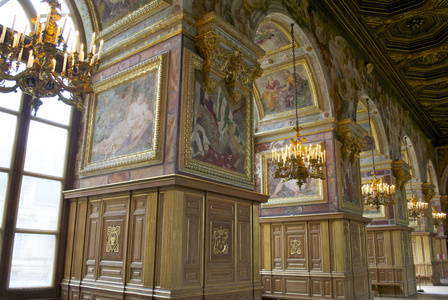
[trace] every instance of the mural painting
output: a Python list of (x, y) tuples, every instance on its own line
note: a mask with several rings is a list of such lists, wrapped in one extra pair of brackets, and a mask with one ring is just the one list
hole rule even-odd
[(275, 25), (268, 22), (261, 25), (257, 31), (255, 35), (255, 43), (268, 53), (274, 50), (278, 50), (280, 48), (285, 46), (290, 45), (290, 41), (286, 35)]
[(191, 158), (223, 168), (241, 173), (245, 172), (245, 114), (246, 100), (244, 96), (235, 103), (231, 103), (224, 90), (219, 86), (213, 94), (207, 94), (202, 85), (202, 74), (200, 70), (195, 70), (193, 113), (193, 120), (191, 138)]
[(341, 167), (342, 194), (342, 198), (343, 202), (348, 204), (349, 206), (353, 206), (360, 207), (360, 188), (359, 183), (360, 176), (359, 159), (353, 164), (351, 163), (350, 158), (347, 157), (346, 159), (342, 159)]
[[(295, 97), (294, 78), (293, 67), (291, 66), (271, 73), (267, 72), (255, 81), (255, 86), (257, 90), (257, 94), (261, 101), (264, 113), (264, 116), (271, 116), (276, 114), (294, 112), (295, 110)], [(313, 106), (315, 102), (313, 100), (313, 95), (310, 83), (310, 78), (305, 69), (304, 60), (296, 66), (296, 79), (295, 77), (298, 100), (298, 105), (299, 109)]]
[(94, 2), (96, 7), (101, 24), (103, 29), (108, 26), (130, 13), (134, 11), (147, 4), (149, 1), (141, 0), (95, 0)]
[(158, 75), (156, 70), (141, 77), (98, 94), (92, 143), (91, 161), (93, 162), (127, 155), (147, 150), (153, 148), (154, 130), (154, 113), (156, 109)]

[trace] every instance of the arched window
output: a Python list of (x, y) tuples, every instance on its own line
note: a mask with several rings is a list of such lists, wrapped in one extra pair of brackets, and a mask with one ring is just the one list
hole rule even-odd
[[(39, 108), (36, 117), (30, 113), (30, 104), (31, 98), (18, 90), (18, 93), (0, 94), (0, 258), (0, 298), (7, 297), (16, 299), (29, 298), (57, 297), (59, 292), (59, 283), (62, 271), (64, 243), (61, 238), (63, 219), (63, 211), (62, 191), (67, 188), (67, 174), (73, 174), (73, 168), (69, 162), (70, 139), (73, 113), (72, 108), (55, 99), (43, 99), (44, 104)], [(0, 2), (0, 17), (2, 25), (10, 28), (16, 14), (14, 29), (23, 31), (26, 23), (28, 34), (34, 26), (30, 21), (31, 17), (40, 13), (41, 21), (46, 19), (48, 5), (38, 0), (5, 0)], [(66, 26), (74, 31), (68, 8), (64, 0), (59, 0), (62, 5), (61, 16), (69, 15), (69, 19)]]

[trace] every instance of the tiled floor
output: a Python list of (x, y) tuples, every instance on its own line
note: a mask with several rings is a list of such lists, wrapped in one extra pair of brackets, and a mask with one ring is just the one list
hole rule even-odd
[(443, 285), (445, 286), (422, 286), (421, 289), (425, 292), (419, 292), (418, 295), (414, 295), (413, 297), (405, 298), (400, 298), (378, 297), (373, 298), (376, 300), (387, 300), (408, 299), (414, 299), (435, 300), (443, 300), (441, 299), (447, 300), (448, 298), (448, 285)]

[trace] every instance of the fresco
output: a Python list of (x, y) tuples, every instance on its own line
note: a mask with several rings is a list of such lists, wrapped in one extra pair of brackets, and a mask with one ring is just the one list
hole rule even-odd
[(255, 43), (268, 53), (269, 52), (291, 44), (288, 38), (277, 26), (272, 23), (267, 22), (261, 25), (257, 31), (255, 35)]
[(97, 95), (97, 102), (95, 116), (91, 157), (92, 162), (114, 158), (148, 150), (153, 147), (154, 131), (154, 113), (156, 110), (156, 106), (158, 79), (157, 71), (153, 71), (141, 77), (123, 84), (116, 86)]
[(341, 168), (342, 190), (342, 197), (343, 201), (357, 206), (361, 203), (359, 201), (360, 197), (360, 190), (359, 183), (360, 185), (359, 163), (352, 164), (349, 157), (345, 159), (342, 159)]
[(94, 0), (98, 15), (103, 29), (119, 19), (147, 4), (150, 1), (142, 0)]
[(245, 137), (246, 133), (245, 117), (246, 99), (243, 97), (235, 103), (231, 103), (223, 89), (219, 86), (215, 93), (209, 95), (204, 90), (202, 84), (203, 80), (201, 71), (196, 69), (194, 75), (195, 80), (194, 83), (193, 120), (191, 138), (191, 158), (236, 172), (245, 174)]
[[(268, 72), (264, 75), (255, 81), (255, 85), (262, 104), (265, 116), (269, 116), (275, 114), (287, 112), (295, 110), (295, 96), (294, 79), (293, 66), (269, 73)], [(303, 63), (296, 66), (296, 86), (298, 98), (298, 107), (301, 108), (308, 107), (313, 105), (313, 95), (311, 91), (310, 83)]]

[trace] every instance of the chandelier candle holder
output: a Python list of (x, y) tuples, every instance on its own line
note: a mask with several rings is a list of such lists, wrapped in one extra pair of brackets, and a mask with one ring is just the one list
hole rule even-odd
[(407, 202), (409, 213), (409, 217), (414, 219), (414, 220), (421, 217), (426, 215), (426, 212), (428, 208), (428, 203), (424, 202), (419, 202), (415, 196), (414, 193), (411, 198), (408, 199), (408, 204)]
[(291, 180), (296, 180), (300, 190), (302, 185), (306, 183), (309, 178), (320, 179), (325, 179), (325, 175), (323, 169), (326, 163), (325, 156), (325, 150), (323, 150), (320, 144), (316, 145), (302, 146), (306, 139), (300, 136), (301, 127), (299, 127), (298, 108), (297, 80), (295, 50), (294, 24), (291, 24), (292, 48), (293, 64), (295, 99), (296, 124), (293, 129), (295, 133), (295, 138), (290, 139), (290, 144), (285, 148), (280, 150), (274, 149), (272, 156), (277, 168), (274, 174), (274, 178), (280, 178), (283, 182)]
[[(374, 155), (374, 147), (372, 147), (371, 154), (372, 152), (373, 175), (373, 179), (371, 179), (369, 184), (362, 185), (362, 195), (364, 202), (364, 204), (376, 208), (376, 210), (379, 210), (380, 206), (385, 205), (393, 204), (395, 196), (395, 186), (383, 182), (383, 178), (379, 179), (376, 176), (375, 164)], [(367, 105), (369, 124), (370, 135), (372, 135), (372, 129), (371, 125), (369, 103), (369, 99), (367, 99)]]
[[(40, 23), (40, 16), (33, 17), (32, 22), (35, 26), (34, 31), (29, 34), (30, 38), (26, 38), (26, 25), (23, 32), (14, 33), (15, 16), (11, 28), (8, 33), (4, 24), (0, 38), (0, 93), (16, 92), (18, 88), (32, 97), (31, 106), (35, 116), (42, 102), (40, 98), (45, 98), (58, 96), (59, 100), (79, 110), (83, 110), (83, 94), (92, 93), (91, 80), (91, 73), (99, 67), (103, 43), (102, 39), (99, 45), (98, 54), (96, 58), (95, 32), (92, 36), (90, 52), (86, 56), (84, 46), (79, 39), (79, 33), (76, 31), (76, 40), (73, 46), (73, 40), (68, 50), (67, 42), (70, 36), (71, 28), (69, 29), (65, 40), (63, 36), (67, 19), (67, 15), (64, 19), (62, 27), (58, 26), (57, 21), (61, 21), (61, 15), (56, 11), (61, 9), (60, 3), (56, 0), (45, 0), (49, 5), (47, 18), (44, 23)], [(22, 63), (22, 56), (24, 52), (28, 52), (28, 60), (25, 70), (19, 71)], [(69, 99), (63, 95), (64, 91), (70, 93)], [(6, 86), (5, 82), (13, 82), (13, 86)], [(62, 61), (62, 66), (56, 64)]]
[(433, 206), (433, 215), (432, 213), (434, 225), (436, 227), (443, 224), (443, 221), (446, 220), (446, 213), (438, 213), (436, 209)]

